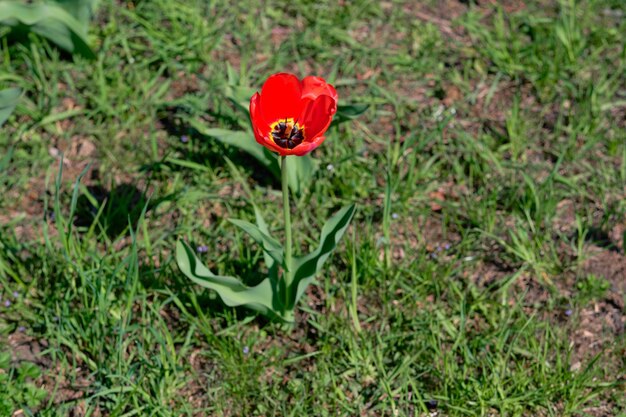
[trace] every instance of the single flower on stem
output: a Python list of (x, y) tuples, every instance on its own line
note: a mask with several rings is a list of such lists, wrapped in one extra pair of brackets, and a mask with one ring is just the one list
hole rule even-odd
[(260, 93), (255, 93), (250, 100), (250, 114), (254, 135), (257, 142), (279, 155), (281, 174), (285, 236), (283, 245), (273, 237), (259, 209), (255, 206), (256, 224), (236, 219), (228, 219), (231, 223), (245, 231), (260, 245), (268, 271), (268, 276), (253, 287), (247, 286), (236, 277), (215, 275), (199, 260), (191, 247), (180, 240), (177, 245), (177, 262), (182, 272), (197, 284), (216, 291), (228, 306), (243, 305), (277, 319), (291, 327), (295, 321), (295, 307), (308, 285), (312, 283), (348, 227), (355, 211), (355, 204), (342, 208), (323, 224), (317, 248), (303, 256), (294, 256), (293, 251), (288, 181), (289, 177), (287, 158), (291, 156), (302, 156), (312, 151), (324, 141), (324, 136), (337, 110), (337, 91), (321, 77), (308, 76), (300, 80), (293, 74), (280, 73), (270, 76), (265, 82)]
[(290, 155), (303, 156), (319, 146), (325, 139), (324, 134), (328, 128), (337, 109), (338, 96), (335, 88), (320, 77), (308, 76), (301, 80), (293, 74), (279, 73), (271, 76), (265, 81), (260, 94), (255, 92), (250, 101), (250, 115), (256, 142), (280, 154), (281, 177), (283, 198), (283, 211), (285, 227), (285, 239), (284, 248), (285, 260), (283, 278), (286, 290), (283, 297), (287, 306), (289, 302), (293, 278), (292, 255), (292, 237), (288, 183), (288, 167), (285, 159)]

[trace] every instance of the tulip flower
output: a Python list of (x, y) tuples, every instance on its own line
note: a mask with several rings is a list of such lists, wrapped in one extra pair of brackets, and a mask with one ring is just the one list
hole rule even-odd
[(265, 81), (260, 93), (254, 94), (250, 101), (250, 114), (255, 138), (257, 142), (282, 156), (294, 155), (301, 156), (310, 152), (321, 144), (325, 139), (324, 135), (330, 124), (333, 116), (337, 110), (337, 93), (334, 87), (320, 77), (308, 76), (300, 81), (295, 75), (286, 73), (279, 73), (271, 76)]

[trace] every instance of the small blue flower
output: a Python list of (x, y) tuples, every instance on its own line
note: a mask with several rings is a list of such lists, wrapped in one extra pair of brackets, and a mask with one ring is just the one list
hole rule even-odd
[(180, 141), (185, 144), (189, 142), (189, 137), (187, 135), (183, 135), (180, 137)]
[(11, 306), (11, 301), (7, 299), (6, 301), (5, 299), (4, 306), (8, 308), (9, 307)]
[(20, 332), (23, 332), (27, 329), (23, 326), (19, 326), (17, 330)]
[(208, 252), (208, 247), (205, 245), (201, 245), (197, 246), (197, 252), (200, 253), (204, 253)]
[(244, 346), (243, 350), (243, 354), (246, 355), (249, 353), (249, 348), (248, 346)]
[(398, 219), (399, 217), (400, 216), (396, 213), (392, 213), (391, 217), (393, 218), (391, 219)]
[(17, 291), (13, 291), (12, 295), (13, 295), (14, 298), (18, 298), (19, 296), (19, 292)]
[(574, 312), (570, 309), (568, 309), (565, 311), (565, 315), (567, 316), (571, 316), (573, 313)]
[(444, 244), (443, 248), (445, 249), (443, 250), (449, 250), (451, 246), (449, 243), (445, 243), (447, 244)]
[(433, 410), (437, 408), (438, 404), (438, 401), (434, 399), (431, 399), (426, 402), (426, 406), (429, 410)]

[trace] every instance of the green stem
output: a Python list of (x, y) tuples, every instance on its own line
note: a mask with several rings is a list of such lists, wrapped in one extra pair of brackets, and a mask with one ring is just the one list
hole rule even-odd
[(291, 287), (293, 278), (292, 263), (292, 230), (290, 212), (289, 192), (288, 181), (288, 174), (286, 160), (288, 156), (281, 156), (281, 176), (283, 200), (283, 207), (285, 230), (285, 250), (284, 254), (285, 266), (285, 270), (283, 276), (285, 288), (285, 309), (290, 305)]

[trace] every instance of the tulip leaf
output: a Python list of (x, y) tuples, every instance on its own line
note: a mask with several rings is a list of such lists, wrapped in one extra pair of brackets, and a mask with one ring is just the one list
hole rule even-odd
[[(227, 145), (236, 147), (246, 152), (255, 158), (270, 171), (279, 180), (281, 175), (278, 159), (275, 154), (256, 142), (252, 133), (218, 128), (208, 128), (201, 121), (191, 118), (189, 123), (200, 135), (213, 138)], [(315, 173), (319, 168), (319, 162), (308, 155), (298, 157), (291, 157), (287, 158), (288, 169), (289, 175), (288, 180), (288, 184), (291, 190), (297, 195), (301, 195), (304, 190), (311, 182)]]
[(206, 288), (216, 291), (225, 304), (232, 307), (243, 305), (266, 315), (275, 316), (277, 311), (282, 311), (282, 304), (279, 299), (273, 296), (279, 292), (273, 290), (272, 284), (268, 278), (264, 279), (261, 283), (253, 287), (248, 287), (236, 278), (228, 276), (221, 276), (213, 274), (196, 256), (191, 248), (184, 242), (178, 240), (177, 244), (176, 259), (181, 272), (195, 283)]
[(319, 247), (311, 253), (303, 257), (300, 257), (294, 260), (294, 279), (292, 284), (296, 289), (295, 298), (290, 302), (294, 303), (286, 308), (293, 308), (304, 292), (306, 288), (313, 280), (316, 274), (320, 272), (324, 263), (333, 251), (347, 229), (355, 211), (355, 205), (353, 204), (340, 209), (332, 218), (330, 218), (322, 228)]
[(74, 17), (86, 27), (89, 23), (97, 7), (99, 0), (55, 0), (55, 2), (65, 9), (69, 13)]
[(286, 161), (288, 173), (288, 184), (291, 190), (297, 195), (302, 195), (304, 190), (312, 181), (314, 174), (319, 168), (319, 161), (311, 158), (308, 154), (300, 157), (288, 157)]
[[(269, 276), (272, 281), (275, 282), (278, 280), (278, 269), (279, 263), (275, 261), (269, 252), (265, 250), (263, 250), (264, 261), (269, 271)], [(261, 212), (256, 205), (254, 205), (255, 215), (257, 225), (260, 231), (266, 235), (271, 237), (268, 226), (263, 217)]]
[(21, 88), (11, 88), (9, 89), (5, 89), (0, 91), (0, 126), (2, 126), (13, 112), (19, 100), (21, 93)]
[(229, 219), (229, 222), (239, 227), (254, 239), (270, 257), (280, 265), (283, 265), (283, 249), (281, 244), (275, 239), (264, 232), (257, 226), (249, 222), (237, 219)]
[(226, 129), (216, 128), (208, 128), (203, 123), (196, 119), (190, 119), (189, 123), (197, 132), (203, 136), (211, 137), (227, 145), (236, 147), (246, 152), (255, 158), (270, 170), (275, 177), (280, 177), (280, 170), (278, 166), (277, 159), (273, 153), (266, 148), (257, 143), (252, 133), (241, 131), (234, 131)]
[(335, 117), (333, 121), (333, 125), (335, 125), (351, 120), (355, 119), (362, 114), (369, 108), (369, 104), (355, 103), (354, 104), (338, 105), (337, 110)]
[(71, 53), (76, 53), (91, 59), (95, 58), (95, 54), (89, 46), (87, 40), (87, 27), (65, 10), (62, 6), (52, 3), (25, 4), (21, 1), (0, 1), (0, 25), (9, 26), (16, 34), (31, 32), (35, 33), (49, 40), (61, 48)]

